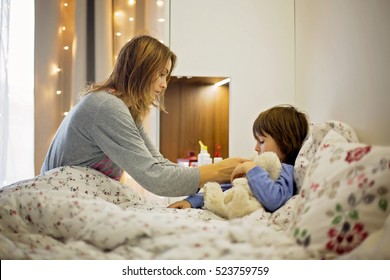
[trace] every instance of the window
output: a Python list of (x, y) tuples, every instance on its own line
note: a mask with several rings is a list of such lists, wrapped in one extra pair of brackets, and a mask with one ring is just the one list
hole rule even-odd
[[(1, 52), (2, 61), (1, 66), (2, 77), (1, 82), (2, 105), (0, 110), (2, 135), (1, 146), (1, 176), (0, 187), (14, 182), (20, 180), (30, 178), (34, 176), (34, 1), (14, 0), (10, 1), (0, 0), (2, 19), (1, 25), (2, 31), (1, 44), (2, 49)], [(2, 16), (7, 14), (7, 18)]]

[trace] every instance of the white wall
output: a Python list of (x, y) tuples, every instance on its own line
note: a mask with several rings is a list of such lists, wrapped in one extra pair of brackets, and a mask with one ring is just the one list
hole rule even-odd
[(296, 104), (306, 110), (314, 121), (322, 121), (330, 119), (335, 119), (343, 121), (351, 125), (357, 133), (361, 142), (382, 145), (390, 145), (390, 0), (316, 0), (295, 0), (296, 6)]
[(229, 148), (230, 156), (244, 156), (252, 154), (255, 143), (252, 134), (252, 124), (254, 120), (261, 111), (279, 103), (294, 103), (294, 0), (212, 0), (171, 0), (171, 18), (170, 47), (178, 55), (178, 65), (174, 71), (174, 75), (189, 76), (226, 76), (231, 77), (230, 88), (230, 128)]
[(390, 1), (386, 0), (292, 0), (288, 1), (256, 0), (171, 0), (171, 34), (170, 47), (178, 54), (179, 62), (174, 74), (185, 76), (230, 76), (232, 80), (230, 86), (230, 156), (244, 155), (254, 147), (251, 131), (252, 122), (259, 112), (273, 105), (281, 103), (291, 103), (308, 113), (311, 121), (320, 122), (332, 119), (343, 121), (351, 125), (357, 133), (361, 142), (382, 145), (390, 145)]

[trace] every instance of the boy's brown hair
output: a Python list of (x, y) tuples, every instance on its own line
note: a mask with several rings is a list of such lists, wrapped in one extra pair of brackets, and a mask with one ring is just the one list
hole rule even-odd
[(260, 113), (254, 122), (253, 127), (253, 134), (256, 140), (265, 133), (269, 134), (275, 141), (278, 145), (280, 149), (286, 156), (283, 163), (294, 165), (297, 156), (308, 133), (309, 127), (308, 119), (306, 114), (297, 110), (294, 106), (288, 105), (278, 105)]

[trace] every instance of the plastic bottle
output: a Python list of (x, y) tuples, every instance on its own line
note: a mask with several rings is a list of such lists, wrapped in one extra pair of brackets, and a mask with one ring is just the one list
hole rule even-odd
[(205, 165), (212, 164), (212, 159), (209, 157), (204, 157), (203, 160), (203, 165)]
[(213, 161), (214, 159), (213, 163), (217, 163), (223, 160), (223, 158), (221, 157), (214, 157)]
[[(210, 154), (208, 153), (207, 146), (205, 146), (199, 139), (200, 149), (200, 153), (198, 155), (198, 166), (201, 166), (205, 164), (204, 158), (210, 158)], [(208, 159), (207, 162), (208, 164)]]

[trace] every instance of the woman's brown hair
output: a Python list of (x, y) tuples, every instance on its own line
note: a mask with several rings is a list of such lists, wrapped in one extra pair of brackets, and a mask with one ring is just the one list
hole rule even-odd
[(109, 91), (123, 100), (128, 107), (134, 119), (137, 123), (141, 122), (145, 116), (149, 113), (151, 104), (161, 110), (165, 111), (164, 100), (164, 92), (157, 99), (154, 94), (150, 94), (150, 87), (158, 76), (160, 71), (163, 71), (168, 60), (171, 60), (172, 66), (167, 77), (168, 82), (172, 72), (176, 64), (177, 58), (175, 54), (165, 45), (153, 37), (146, 35), (140, 35), (135, 37), (125, 44), (120, 51), (113, 70), (111, 74), (107, 80), (101, 83), (97, 83), (90, 85), (83, 94), (105, 90)]
[(305, 113), (299, 111), (294, 107), (290, 105), (278, 105), (260, 113), (253, 125), (253, 134), (256, 140), (265, 133), (269, 134), (276, 142), (281, 150), (286, 156), (283, 162), (288, 164), (295, 165), (295, 160), (308, 133), (309, 126), (307, 117)]

